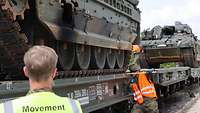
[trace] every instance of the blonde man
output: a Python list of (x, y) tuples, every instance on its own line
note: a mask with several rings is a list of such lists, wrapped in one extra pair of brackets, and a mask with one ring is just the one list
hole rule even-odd
[(27, 96), (23, 97), (10, 101), (0, 104), (0, 113), (43, 113), (41, 112), (48, 113), (82, 113), (81, 107), (79, 102), (75, 100), (64, 97), (61, 97), (57, 95), (52, 92), (52, 88), (53, 80), (56, 76), (57, 71), (56, 64), (57, 66), (58, 57), (56, 53), (52, 48), (45, 46), (34, 46), (28, 50), (25, 54), (24, 57), (24, 61), (25, 65), (23, 69), (25, 76), (29, 78), (30, 91), (29, 92)]

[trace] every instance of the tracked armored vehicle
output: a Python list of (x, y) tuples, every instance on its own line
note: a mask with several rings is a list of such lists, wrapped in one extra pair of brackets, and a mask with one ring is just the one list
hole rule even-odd
[(129, 76), (125, 71), (127, 67), (129, 54), (132, 48), (132, 44), (139, 44), (140, 24), (140, 10), (137, 8), (138, 0), (0, 0), (0, 80), (0, 103), (15, 98), (26, 95), (29, 89), (28, 80), (23, 80), (27, 78), (22, 78), (23, 56), (29, 47), (36, 45), (46, 45), (55, 49), (59, 57), (58, 70), (58, 78), (53, 82), (55, 83), (53, 89), (57, 95), (68, 97), (79, 100), (81, 104), (84, 113), (113, 112), (127, 113), (129, 109), (128, 101), (130, 97), (126, 89), (128, 85)]
[(129, 54), (131, 50), (131, 46), (134, 42), (136, 45), (139, 41), (140, 27), (140, 10), (137, 8), (138, 0), (0, 0), (0, 52), (1, 54), (0, 59), (1, 65), (0, 76), (0, 80), (11, 79), (24, 79), (18, 76), (21, 74), (23, 63), (22, 59), (25, 52), (28, 48), (34, 45), (46, 45), (55, 49), (59, 56), (59, 71), (63, 71), (67, 77), (79, 76), (83, 76), (108, 73), (113, 73), (124, 72), (127, 66)]
[(172, 62), (179, 62), (180, 65), (185, 66), (193, 67), (197, 67), (199, 66), (200, 56), (200, 42), (197, 38), (192, 32), (192, 30), (187, 24), (183, 24), (180, 22), (175, 22), (175, 26), (165, 26), (163, 27), (159, 26), (155, 26), (152, 30), (148, 30), (142, 33), (144, 35), (142, 39), (141, 44), (144, 48), (144, 52), (141, 57), (141, 66), (144, 68), (158, 68), (161, 63)]

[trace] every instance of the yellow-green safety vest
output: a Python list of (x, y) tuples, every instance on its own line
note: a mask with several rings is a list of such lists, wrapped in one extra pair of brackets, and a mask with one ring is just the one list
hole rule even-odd
[(38, 92), (17, 99), (3, 103), (0, 104), (0, 113), (82, 113), (81, 107), (79, 102), (76, 100), (71, 99), (66, 97), (62, 97), (58, 96), (52, 92)]

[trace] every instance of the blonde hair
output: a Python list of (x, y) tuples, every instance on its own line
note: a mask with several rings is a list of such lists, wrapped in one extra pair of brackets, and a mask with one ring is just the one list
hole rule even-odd
[(28, 71), (28, 75), (30, 78), (31, 79), (38, 81), (44, 80), (48, 79), (53, 70), (54, 69), (55, 69), (57, 64), (58, 58), (57, 54), (56, 53), (52, 48), (45, 46), (33, 46), (26, 52), (24, 56), (24, 60), (25, 66), (26, 66)]

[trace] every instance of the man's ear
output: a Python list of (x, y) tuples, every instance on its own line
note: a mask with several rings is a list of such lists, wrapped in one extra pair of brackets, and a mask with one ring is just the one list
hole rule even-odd
[(28, 78), (29, 78), (28, 74), (28, 70), (26, 66), (23, 67), (24, 76)]
[(53, 80), (57, 75), (57, 68), (55, 68), (54, 70), (53, 68), (52, 76)]

